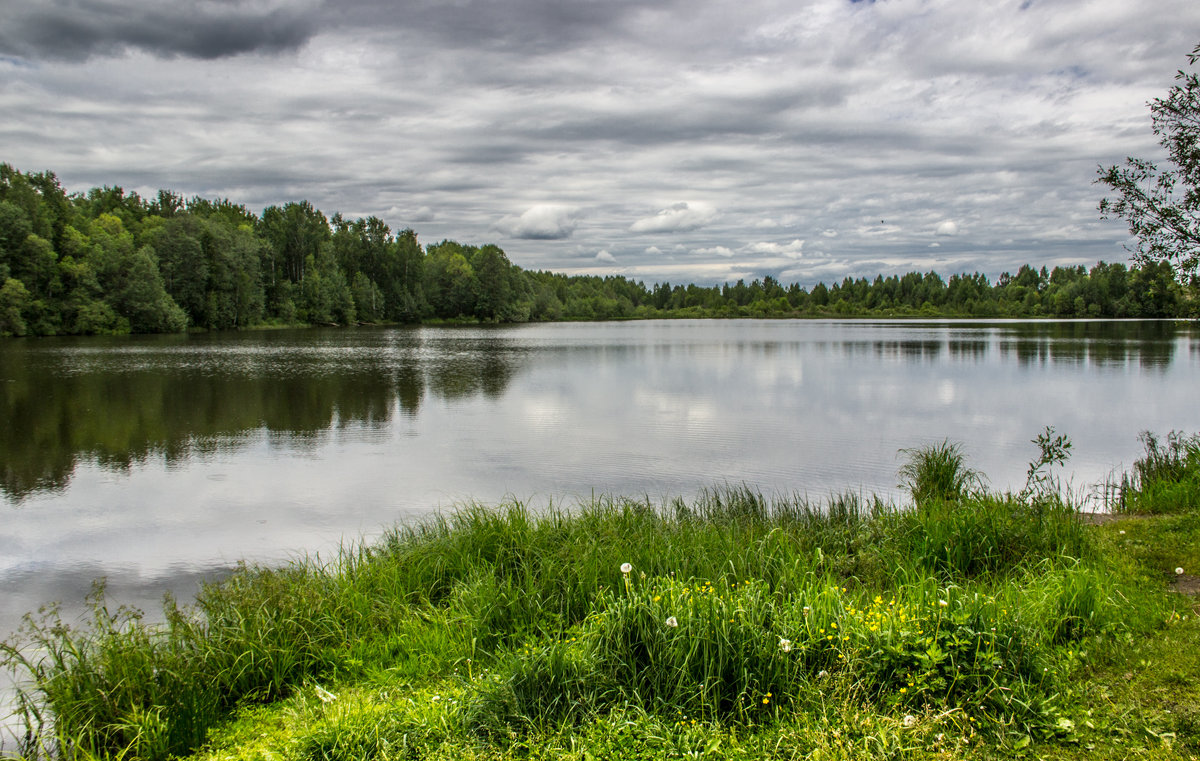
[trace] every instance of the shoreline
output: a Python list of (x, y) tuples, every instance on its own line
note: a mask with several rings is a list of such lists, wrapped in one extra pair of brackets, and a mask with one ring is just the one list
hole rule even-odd
[[(203, 592), (194, 607), (167, 608), (165, 627), (143, 626), (137, 616), (97, 606), (91, 630), (68, 633), (44, 627), (40, 646), (57, 657), (60, 686), (44, 681), (42, 696), (68, 723), (40, 740), (153, 758), (208, 748), (195, 758), (237, 758), (329, 748), (333, 758), (375, 756), (403, 738), (430, 754), (523, 757), (536, 746), (555, 759), (577, 742), (617, 757), (661, 752), (658, 737), (691, 747), (726, 748), (728, 758), (759, 758), (751, 749), (772, 739), (783, 747), (834, 750), (829, 738), (857, 730), (883, 744), (916, 742), (916, 757), (976, 756), (1034, 748), (1068, 758), (1081, 742), (1108, 743), (1113, 755), (1125, 747), (1084, 715), (1110, 672), (1128, 667), (1132, 642), (1173, 650), (1200, 639), (1195, 598), (1166, 592), (1200, 567), (1200, 521), (1194, 508), (1161, 498), (1200, 470), (1194, 437), (1174, 454), (1187, 467), (1170, 482), (1149, 478), (1144, 458), (1112, 518), (1080, 513), (1053, 488), (1054, 458), (1045, 445), (1027, 489), (1019, 495), (986, 493), (951, 444), (915, 450), (901, 474), (915, 498), (911, 508), (851, 494), (820, 501), (764, 496), (747, 487), (709, 490), (692, 501), (665, 499), (659, 503), (600, 496), (569, 510), (530, 511), (517, 501), (488, 507), (469, 505), (410, 527), (396, 527), (373, 545), (347, 548), (333, 561), (301, 560), (276, 568), (247, 567)], [(116, 696), (110, 709), (60, 691), (74, 682)], [(1200, 670), (1200, 649), (1179, 663)], [(1157, 691), (1160, 677), (1148, 672), (1146, 690)], [(1187, 564), (1174, 579), (1169, 564)]]

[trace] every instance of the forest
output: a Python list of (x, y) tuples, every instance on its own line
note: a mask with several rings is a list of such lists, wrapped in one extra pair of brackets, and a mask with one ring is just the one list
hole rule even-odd
[(947, 279), (935, 272), (845, 279), (808, 288), (770, 278), (711, 287), (635, 281), (621, 276), (583, 276), (522, 269), (494, 244), (475, 246), (446, 240), (423, 247), (412, 228), (393, 232), (381, 218), (328, 217), (306, 200), (268, 207), (259, 215), (230, 200), (187, 199), (166, 189), (150, 200), (116, 186), (68, 194), (53, 172), (24, 172), (0, 163), (0, 336), (28, 336), (178, 332), (189, 329), (224, 330), (266, 325), (337, 325), (442, 321), (507, 322), (695, 317), (1036, 317), (1158, 318), (1200, 316), (1197, 282), (1181, 283), (1169, 261), (1048, 268), (1028, 265), (992, 280), (979, 272), (954, 274)]

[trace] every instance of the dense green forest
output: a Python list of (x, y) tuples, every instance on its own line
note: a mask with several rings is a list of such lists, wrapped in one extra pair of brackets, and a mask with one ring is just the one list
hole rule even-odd
[(1169, 263), (1147, 263), (1140, 267), (1101, 262), (1092, 267), (1021, 268), (991, 281), (983, 273), (955, 274), (947, 280), (934, 272), (852, 279), (807, 289), (771, 278), (711, 287), (643, 283), (618, 276), (573, 276), (518, 268), (497, 245), (470, 246), (448, 240), (422, 247), (411, 228), (395, 233), (378, 217), (348, 220), (337, 214), (330, 219), (306, 201), (268, 207), (260, 216), (229, 200), (187, 199), (165, 190), (152, 200), (110, 186), (68, 194), (52, 172), (26, 173), (0, 163), (0, 335), (38, 335), (181, 331), (190, 328), (221, 330), (268, 324), (337, 324), (450, 320), (504, 322), (679, 317), (849, 316), (1054, 317), (1185, 317), (1200, 314), (1196, 283), (1181, 285)]

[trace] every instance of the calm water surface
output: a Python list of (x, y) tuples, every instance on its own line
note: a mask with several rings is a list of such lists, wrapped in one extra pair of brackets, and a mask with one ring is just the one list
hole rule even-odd
[(1070, 435), (1075, 445), (1069, 473), (1082, 489), (1138, 455), (1138, 431), (1200, 430), (1200, 330), (1194, 322), (969, 323), (758, 321), (665, 321), (460, 329), (410, 328), (0, 342), (0, 637), (15, 628), (22, 613), (54, 599), (76, 611), (94, 577), (107, 576), (114, 597), (153, 609), (166, 588), (185, 596), (241, 559), (270, 562), (303, 553), (330, 553), (341, 541), (373, 536), (387, 523), (409, 521), (465, 500), (575, 501), (595, 491), (658, 498), (727, 483), (749, 483), (768, 493), (805, 493), (817, 498), (845, 488), (896, 495), (898, 449), (946, 439), (962, 442), (971, 462), (998, 488), (1021, 487), (1033, 437), (1047, 424)]

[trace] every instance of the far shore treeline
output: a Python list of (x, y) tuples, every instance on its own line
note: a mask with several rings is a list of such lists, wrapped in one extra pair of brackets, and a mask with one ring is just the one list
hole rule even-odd
[(190, 328), (221, 330), (266, 325), (330, 325), (448, 321), (508, 322), (676, 317), (788, 317), (793, 316), (1146, 318), (1193, 317), (1200, 314), (1196, 283), (1179, 283), (1169, 263), (1098, 263), (1092, 267), (1023, 267), (992, 282), (981, 273), (951, 275), (948, 280), (934, 272), (842, 280), (808, 289), (771, 278), (711, 287), (662, 283), (651, 286), (619, 276), (582, 276), (521, 269), (496, 245), (469, 246), (448, 240), (422, 247), (411, 228), (395, 233), (378, 217), (348, 220), (337, 214), (330, 219), (306, 201), (268, 207), (260, 216), (229, 200), (186, 199), (164, 190), (151, 201), (113, 186), (68, 195), (52, 172), (26, 173), (0, 163), (0, 336), (177, 332)]

